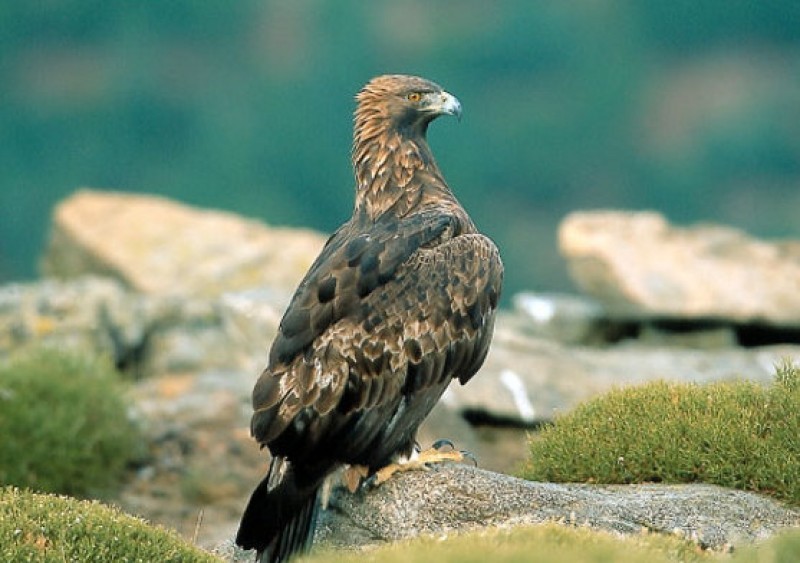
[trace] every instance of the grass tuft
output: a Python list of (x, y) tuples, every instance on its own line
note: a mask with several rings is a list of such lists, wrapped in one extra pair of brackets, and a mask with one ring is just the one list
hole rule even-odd
[(518, 472), (525, 479), (559, 482), (617, 483), (661, 482), (676, 483), (703, 482), (769, 494), (794, 504), (800, 502), (800, 426), (800, 370), (788, 360), (778, 366), (774, 384), (766, 387), (748, 381), (722, 382), (701, 385), (660, 382), (616, 390), (588, 402), (558, 419), (530, 442), (530, 457)]
[(12, 487), (0, 488), (0, 561), (31, 561), (54, 562), (72, 561), (93, 562), (117, 561), (122, 562), (210, 562), (220, 561), (207, 553), (186, 543), (174, 532), (147, 524), (146, 522), (94, 501), (80, 501), (75, 499), (35, 493)]
[(361, 552), (340, 552), (321, 550), (302, 560), (302, 563), (398, 563), (435, 561), (445, 563), (484, 563), (488, 561), (503, 563), (560, 563), (566, 561), (573, 563), (666, 563), (674, 560), (689, 563), (715, 561), (710, 555), (689, 542), (675, 537), (648, 534), (624, 536), (583, 527), (576, 528), (552, 523), (533, 526), (523, 526), (510, 529), (492, 528), (476, 532), (451, 536), (445, 539), (426, 537)]
[(46, 348), (26, 351), (0, 366), (0, 485), (14, 485), (45, 492), (52, 492), (80, 496), (101, 495), (110, 491), (120, 480), (127, 463), (141, 446), (139, 434), (129, 418), (124, 386), (110, 362), (75, 353)]

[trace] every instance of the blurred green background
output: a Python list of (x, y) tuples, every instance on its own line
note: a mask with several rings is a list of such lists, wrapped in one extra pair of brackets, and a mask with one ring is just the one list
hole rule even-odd
[(353, 94), (373, 75), (391, 72), (419, 74), (435, 80), (459, 97), (466, 111), (462, 122), (441, 119), (430, 131), (430, 142), (449, 182), (479, 226), (499, 242), (507, 267), (506, 297), (522, 289), (569, 289), (569, 284), (555, 245), (557, 222), (571, 210), (608, 207), (658, 210), (680, 223), (708, 220), (729, 223), (762, 237), (800, 237), (800, 2), (744, 0), (506, 0), (238, 1), (46, 0), (35, 2), (2, 2), (0, 15), (0, 281), (34, 278), (52, 206), (79, 186), (161, 194), (193, 204), (230, 210), (274, 224), (308, 226), (329, 232), (348, 217), (352, 206), (350, 152)]

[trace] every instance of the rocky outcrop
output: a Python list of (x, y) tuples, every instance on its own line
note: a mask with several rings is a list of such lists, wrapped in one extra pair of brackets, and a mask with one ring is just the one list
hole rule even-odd
[[(54, 216), (53, 237), (44, 261), (49, 271), (61, 278), (0, 287), (0, 359), (20, 347), (42, 343), (83, 348), (92, 353), (109, 355), (132, 378), (131, 409), (147, 435), (148, 454), (118, 500), (123, 508), (175, 528), (207, 547), (232, 536), (249, 492), (262, 475), (267, 457), (249, 437), (250, 391), (267, 358), (267, 351), (295, 284), (323, 241), (293, 246), (262, 225), (215, 212), (203, 212), (161, 199), (82, 191), (63, 203)], [(528, 293), (513, 297), (514, 309), (499, 312), (494, 342), (483, 369), (465, 387), (454, 383), (420, 429), (418, 440), (423, 447), (442, 437), (475, 454), (483, 468), (508, 472), (527, 455), (526, 430), (613, 387), (659, 379), (696, 382), (742, 378), (771, 382), (775, 365), (785, 356), (800, 358), (800, 341), (789, 338), (773, 344), (745, 348), (738, 344), (742, 320), (727, 304), (716, 316), (730, 320), (677, 333), (662, 330), (653, 320), (667, 315), (663, 310), (627, 304), (610, 316), (611, 299)], [(700, 541), (713, 545), (736, 535), (722, 524), (702, 520), (715, 515), (716, 505), (700, 502), (707, 495), (748, 506), (752, 496), (709, 488), (622, 488), (532, 484), (458, 465), (399, 478), (410, 504), (393, 506), (430, 520), (409, 520), (419, 531), (555, 519), (607, 527), (695, 530)], [(365, 496), (335, 498), (344, 519), (325, 528), (333, 544), (338, 529), (387, 541), (406, 533), (371, 503), (393, 503), (386, 494), (401, 494), (390, 486)], [(689, 507), (683, 489), (699, 500), (685, 524), (647, 516), (648, 506), (672, 516), (670, 505)], [(462, 480), (445, 489), (458, 503), (434, 502), (434, 508), (448, 507), (439, 517), (414, 503), (423, 498), (441, 499), (438, 480)], [(520, 497), (518, 512), (501, 509), (472, 513), (463, 509), (481, 502), (498, 503)], [(383, 521), (397, 536), (371, 529)], [(285, 264), (286, 251), (304, 262)], [(624, 295), (625, 281), (609, 293)], [(82, 272), (105, 272), (106, 276), (78, 276)], [(592, 513), (595, 504), (609, 512)], [(203, 526), (196, 525), (202, 510)]]
[(425, 534), (438, 537), (488, 526), (512, 526), (553, 521), (571, 525), (581, 525), (628, 534), (636, 534), (645, 531), (673, 534), (690, 539), (707, 548), (736, 547), (748, 542), (764, 539), (783, 529), (800, 525), (800, 511), (760, 495), (708, 485), (591, 485), (530, 482), (460, 464), (441, 464), (426, 472), (410, 472), (398, 475), (376, 489), (353, 494), (339, 492), (330, 499), (333, 509), (326, 512), (317, 536), (319, 542), (350, 548), (412, 538)]
[(464, 465), (450, 464), (438, 466), (427, 472), (410, 472), (399, 475), (377, 489), (352, 495), (344, 492), (334, 495), (331, 502), (335, 510), (328, 511), (318, 534), (319, 541), (339, 546), (354, 547), (416, 537), (421, 534), (441, 536), (488, 526), (508, 526), (556, 521), (571, 525), (582, 525), (624, 533), (640, 533), (644, 530), (679, 535), (692, 539), (704, 547), (717, 548), (763, 539), (785, 528), (800, 525), (800, 512), (761, 495), (706, 485), (648, 485), (610, 486), (530, 482)]
[(81, 190), (59, 204), (54, 213), (49, 243), (42, 261), (42, 272), (49, 277), (69, 278), (92, 274), (114, 277), (136, 291), (153, 295), (216, 296), (226, 291), (261, 286), (281, 287), (293, 290), (325, 242), (324, 235), (305, 229), (271, 228), (258, 221), (245, 219), (230, 213), (195, 208), (159, 197), (87, 190)]
[(482, 371), (465, 386), (451, 385), (444, 399), (450, 407), (462, 411), (481, 410), (501, 420), (516, 421), (521, 425), (543, 418), (548, 419), (616, 386), (634, 385), (660, 379), (672, 381), (698, 383), (730, 379), (746, 379), (767, 383), (773, 379), (776, 365), (785, 357), (800, 358), (800, 345), (787, 343), (745, 348), (734, 345), (699, 348), (677, 345), (666, 338), (660, 343), (654, 335), (650, 341), (630, 339), (611, 346), (588, 346), (572, 345), (528, 334), (525, 328), (525, 320), (505, 311), (498, 319), (493, 343)]
[(519, 314), (508, 318), (522, 331), (527, 334), (567, 344), (577, 344), (602, 343), (607, 339), (608, 323), (606, 312), (598, 302), (592, 299), (576, 295), (527, 292), (514, 295), (512, 301), (514, 310)]
[(248, 348), (248, 354), (243, 354), (239, 332), (245, 323), (233, 324), (231, 310), (236, 310), (236, 293), (224, 299), (168, 296), (152, 296), (133, 292), (114, 279), (89, 276), (67, 280), (46, 280), (0, 287), (0, 358), (23, 346), (48, 345), (76, 348), (111, 358), (119, 368), (137, 378), (144, 378), (185, 373), (198, 373), (235, 368), (255, 373), (266, 357), (265, 350), (267, 343), (276, 330), (284, 304), (282, 297), (270, 302), (262, 302), (258, 310), (241, 311), (241, 317), (250, 319), (260, 312), (264, 320), (258, 327), (258, 333), (251, 333), (249, 343), (260, 351), (260, 357)]
[[(265, 288), (229, 293), (217, 298), (185, 298), (145, 295), (130, 291), (113, 279), (90, 277), (66, 281), (51, 280), (0, 287), (0, 356), (26, 344), (50, 344), (76, 346), (111, 357), (120, 367), (142, 378), (220, 370), (241, 372), (252, 381), (265, 364), (268, 347), (276, 331), (289, 293)], [(524, 314), (503, 311), (499, 316), (493, 345), (483, 369), (466, 387), (454, 383), (443, 397), (442, 408), (459, 416), (475, 417), (485, 422), (529, 426), (616, 386), (635, 384), (657, 379), (698, 382), (740, 378), (769, 382), (774, 375), (774, 366), (785, 356), (800, 358), (800, 346), (787, 344), (747, 348), (730, 346), (702, 349), (659, 342), (629, 341), (612, 346), (590, 346), (570, 344), (540, 336), (536, 325)], [(448, 423), (458, 439), (460, 423)]]
[(723, 319), (741, 323), (761, 323), (779, 326), (800, 326), (800, 242), (772, 243), (753, 238), (733, 228), (716, 225), (701, 225), (685, 228), (670, 225), (661, 215), (651, 212), (633, 213), (617, 211), (572, 213), (562, 223), (559, 230), (559, 245), (573, 279), (582, 290), (602, 302), (610, 314), (620, 317), (664, 317), (688, 319)]
[(11, 284), (0, 287), (0, 357), (16, 349), (27, 345), (48, 344), (84, 349), (92, 353), (103, 353), (122, 364), (138, 350), (143, 343), (149, 322), (147, 312), (140, 301), (118, 282), (107, 278), (87, 277), (70, 281), (45, 280), (40, 282), (20, 284)]

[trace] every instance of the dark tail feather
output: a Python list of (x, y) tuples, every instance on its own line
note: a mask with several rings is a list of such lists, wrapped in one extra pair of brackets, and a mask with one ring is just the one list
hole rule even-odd
[(274, 563), (285, 562), (294, 555), (307, 551), (311, 546), (316, 525), (319, 507), (318, 497), (320, 482), (306, 487), (298, 486), (291, 468), (282, 475), (277, 483), (275, 472), (281, 470), (280, 463), (273, 462), (269, 473), (253, 493), (242, 518), (235, 542), (244, 549), (254, 549), (258, 551), (257, 561), (263, 563)]
[(260, 563), (275, 563), (289, 560), (293, 555), (306, 552), (311, 548), (316, 525), (319, 508), (318, 495), (319, 489), (316, 489), (311, 500), (303, 506), (298, 514), (280, 534), (275, 538), (274, 545), (269, 546), (261, 555)]

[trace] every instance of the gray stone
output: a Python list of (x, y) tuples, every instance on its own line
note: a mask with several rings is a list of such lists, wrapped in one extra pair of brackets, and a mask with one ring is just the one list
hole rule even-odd
[(760, 323), (778, 326), (800, 327), (800, 241), (768, 242), (751, 237), (736, 229), (718, 225), (701, 225), (685, 228), (670, 225), (661, 215), (651, 212), (596, 211), (572, 213), (559, 227), (559, 245), (573, 279), (581, 289), (604, 304), (609, 312), (619, 317), (652, 317), (724, 319), (741, 323)]
[(265, 367), (269, 349), (276, 334), (284, 311), (291, 297), (291, 292), (269, 287), (224, 293), (218, 302), (223, 326), (235, 352), (234, 365), (244, 370), (257, 374)]
[(217, 300), (192, 297), (183, 298), (155, 296), (140, 296), (148, 312), (147, 338), (137, 368), (140, 376), (150, 377), (168, 374), (230, 369), (235, 363), (237, 351), (224, 327), (221, 308)]
[(143, 344), (148, 323), (147, 313), (141, 301), (127, 291), (120, 283), (113, 280), (95, 277), (87, 277), (66, 282), (51, 280), (7, 285), (0, 287), (0, 356), (21, 347), (36, 345), (49, 345), (83, 349), (95, 353), (105, 354), (120, 363)]
[(460, 464), (441, 464), (425, 472), (409, 472), (398, 475), (376, 489), (352, 495), (339, 490), (331, 499), (332, 510), (327, 511), (317, 536), (318, 542), (349, 548), (413, 538), (422, 534), (440, 536), (492, 526), (512, 526), (556, 521), (571, 525), (582, 525), (629, 534), (647, 530), (690, 538), (705, 547), (735, 546), (769, 537), (782, 529), (800, 525), (800, 511), (758, 494), (701, 484), (679, 485), (593, 485), (530, 482)]
[(534, 337), (517, 330), (514, 322), (506, 323), (504, 315), (498, 319), (496, 334), (486, 362), (480, 372), (465, 386), (453, 383), (442, 398), (446, 405), (459, 412), (470, 410), (482, 411), (504, 420), (517, 420), (521, 426), (540, 419), (548, 419), (614, 387), (640, 384), (659, 379), (680, 382), (703, 382), (744, 379), (765, 383), (773, 381), (776, 365), (785, 357), (800, 358), (800, 345), (777, 345), (749, 348), (731, 347), (700, 349), (630, 341), (607, 347), (572, 346), (548, 339)]
[(69, 280), (46, 280), (0, 287), (0, 357), (24, 346), (48, 345), (83, 350), (88, 353), (108, 356), (119, 366), (139, 377), (223, 369), (236, 365), (242, 354), (223, 321), (222, 305), (215, 299), (166, 297), (144, 295), (131, 291), (114, 279), (88, 276)]
[(514, 309), (519, 315), (509, 317), (506, 322), (513, 322), (514, 318), (519, 318), (518, 328), (533, 336), (552, 339), (560, 342), (574, 344), (583, 344), (602, 341), (607, 318), (601, 305), (592, 299), (575, 295), (547, 293), (523, 292), (513, 296), (512, 300)]

